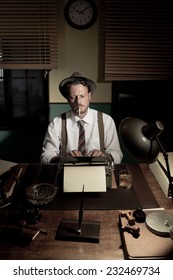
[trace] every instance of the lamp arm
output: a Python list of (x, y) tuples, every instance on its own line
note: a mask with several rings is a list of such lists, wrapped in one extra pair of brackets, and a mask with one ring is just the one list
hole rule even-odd
[(173, 177), (171, 175), (169, 162), (168, 158), (168, 154), (163, 147), (157, 136), (155, 137), (157, 138), (155, 138), (159, 146), (161, 151), (163, 154), (163, 156), (165, 160), (167, 172), (169, 183), (169, 188), (170, 186), (172, 201), (173, 199)]

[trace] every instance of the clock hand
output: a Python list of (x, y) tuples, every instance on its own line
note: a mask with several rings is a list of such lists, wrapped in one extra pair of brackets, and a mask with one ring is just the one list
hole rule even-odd
[(80, 11), (76, 9), (74, 10), (78, 13), (80, 13)]
[(84, 11), (90, 7), (88, 5), (87, 7), (80, 11), (79, 12), (80, 15), (81, 13), (84, 14)]

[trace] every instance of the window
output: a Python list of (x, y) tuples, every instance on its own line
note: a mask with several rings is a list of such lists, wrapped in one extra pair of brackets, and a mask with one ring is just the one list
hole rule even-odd
[(49, 112), (48, 89), (48, 80), (47, 76), (43, 70), (24, 70), (20, 69), (6, 70), (1, 69), (0, 72), (0, 129), (10, 129), (16, 127), (20, 127), (24, 128), (29, 127), (36, 127), (40, 126), (47, 125), (48, 121)]
[(27, 0), (23, 1), (15, 0), (9, 0), (7, 1), (0, 1), (0, 69), (43, 69), (49, 70), (57, 68), (57, 44), (58, 40), (57, 29), (58, 14), (57, 7), (57, 0)]
[(138, 1), (134, 0), (103, 0), (105, 1), (100, 0), (99, 5), (100, 9), (99, 26), (99, 81), (106, 81), (131, 80), (168, 80), (172, 79), (173, 73), (173, 1), (169, 0), (142, 0)]
[(48, 70), (57, 69), (58, 51), (58, 44), (57, 25), (58, 19), (57, 0), (27, 0), (23, 1), (15, 0), (9, 0), (7, 1), (0, 1), (0, 129), (11, 129), (15, 127), (19, 127), (38, 126), (47, 123), (49, 113), (48, 108), (49, 103), (48, 96)]

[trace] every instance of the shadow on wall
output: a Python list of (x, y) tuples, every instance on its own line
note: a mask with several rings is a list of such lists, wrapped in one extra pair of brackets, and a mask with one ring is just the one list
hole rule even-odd
[(38, 129), (32, 130), (34, 129), (30, 130), (15, 130), (8, 133), (7, 137), (0, 141), (0, 157), (1, 159), (15, 162), (20, 163), (38, 163), (40, 162), (40, 158), (43, 140), (44, 138), (46, 129)]

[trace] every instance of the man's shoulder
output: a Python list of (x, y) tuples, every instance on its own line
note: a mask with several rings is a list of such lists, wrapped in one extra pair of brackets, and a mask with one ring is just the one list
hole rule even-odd
[(68, 114), (69, 116), (69, 111), (65, 112), (64, 112), (52, 118), (51, 123), (56, 123), (60, 121), (65, 118), (67, 118)]
[(54, 116), (54, 120), (58, 119), (57, 120), (63, 119), (69, 117), (71, 113), (70, 112), (72, 111), (68, 111), (64, 112), (60, 114), (55, 117)]
[(105, 112), (97, 110), (99, 111), (97, 112), (100, 112), (102, 114), (103, 118), (110, 119), (112, 119), (111, 115)]
[(98, 115), (98, 113), (102, 114), (106, 114), (100, 110), (97, 109), (89, 108), (88, 111), (89, 114), (92, 114), (96, 116)]

